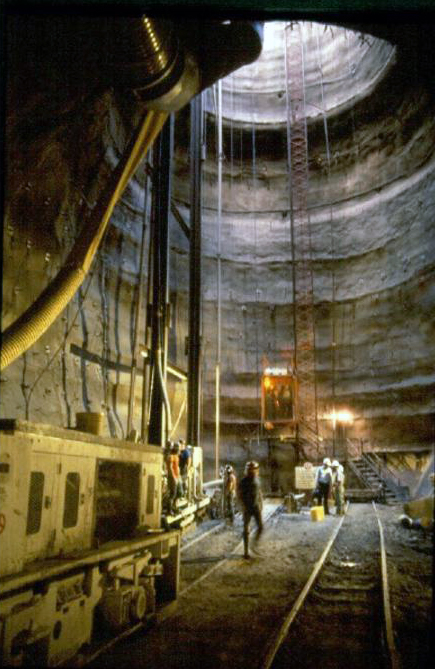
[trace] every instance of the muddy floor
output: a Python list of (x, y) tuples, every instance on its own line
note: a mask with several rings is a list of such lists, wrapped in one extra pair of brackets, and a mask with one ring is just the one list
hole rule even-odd
[[(165, 621), (118, 644), (94, 662), (93, 667), (138, 667), (174, 669), (260, 667), (265, 651), (285, 614), (292, 606), (340, 518), (332, 514), (320, 522), (312, 522), (309, 508), (302, 509), (300, 513), (288, 513), (275, 501), (266, 505), (265, 514), (270, 516), (256, 554), (249, 560), (244, 560), (241, 542), (241, 521), (238, 516), (233, 526), (223, 525), (199, 542), (191, 543), (200, 533), (210, 529), (220, 521), (205, 521), (202, 526), (184, 536), (181, 557), (180, 595), (176, 612)], [(396, 645), (401, 655), (402, 669), (425, 669), (429, 659), (432, 627), (433, 536), (420, 531), (403, 528), (399, 521), (401, 506), (377, 506), (384, 527)], [(368, 504), (351, 504), (347, 515), (359, 530), (351, 534), (354, 542), (364, 542), (368, 532), (372, 530), (372, 506)], [(352, 555), (355, 546), (349, 545), (343, 549), (343, 560)], [(311, 630), (305, 630), (308, 638)], [(348, 667), (352, 668), (351, 656)]]

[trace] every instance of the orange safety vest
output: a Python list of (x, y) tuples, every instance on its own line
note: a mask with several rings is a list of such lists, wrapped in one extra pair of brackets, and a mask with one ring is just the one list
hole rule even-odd
[(166, 460), (168, 474), (174, 478), (174, 479), (178, 479), (180, 474), (179, 469), (179, 458), (178, 454), (170, 454), (167, 458), (167, 462)]

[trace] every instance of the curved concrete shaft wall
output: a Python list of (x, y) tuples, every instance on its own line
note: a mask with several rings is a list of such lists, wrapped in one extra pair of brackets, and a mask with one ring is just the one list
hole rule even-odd
[[(323, 117), (308, 120), (309, 180), (308, 196), (313, 254), (317, 378), (320, 416), (330, 411), (332, 404), (352, 410), (356, 418), (346, 434), (357, 446), (370, 444), (382, 450), (430, 450), (433, 445), (435, 406), (433, 397), (435, 345), (434, 331), (435, 157), (434, 95), (423, 64), (418, 68), (405, 49), (398, 49), (395, 58), (375, 85), (353, 85), (345, 105), (332, 105), (327, 120), (330, 161), (328, 165)], [(289, 207), (286, 127), (277, 125), (277, 105), (264, 105), (264, 88), (275, 96), (276, 52), (269, 54), (263, 80), (257, 63), (224, 80), (224, 156), (222, 246), (222, 333), (225, 358), (222, 368), (221, 412), (224, 436), (223, 452), (233, 459), (247, 454), (241, 447), (258, 434), (260, 377), (267, 364), (285, 365), (293, 356), (291, 243)], [(204, 420), (211, 451), (213, 447), (214, 399), (214, 360), (216, 341), (216, 263), (217, 169), (214, 95), (208, 97), (209, 140), (204, 185), (205, 318), (204, 322), (207, 357), (204, 386)], [(176, 197), (186, 202), (186, 186), (180, 170), (176, 185)], [(327, 449), (331, 447), (331, 421), (320, 422)], [(373, 49), (371, 69), (376, 72), (376, 58), (392, 55), (384, 45), (384, 51)], [(184, 151), (179, 149), (177, 165), (179, 171), (185, 160)], [(250, 80), (247, 70), (258, 75)]]
[[(328, 124), (331, 165), (327, 167), (323, 119), (313, 117), (308, 126), (310, 188), (309, 207), (312, 226), (317, 363), (320, 404), (328, 408), (332, 400), (332, 318), (335, 322), (335, 402), (352, 409), (357, 417), (348, 435), (383, 448), (430, 449), (434, 432), (434, 207), (434, 105), (433, 67), (399, 45), (395, 60), (362, 98), (356, 90), (330, 112)], [(28, 306), (62, 264), (135, 123), (135, 106), (97, 83), (90, 54), (81, 54), (80, 78), (65, 52), (58, 62), (42, 50), (37, 58), (22, 59), (23, 45), (16, 33), (8, 42), (7, 128), (7, 172), (3, 254), (3, 329)], [(255, 174), (252, 165), (253, 128), (250, 107), (244, 108), (249, 120), (224, 123), (223, 243), (223, 287), (222, 456), (241, 462), (248, 454), (259, 416), (259, 378), (265, 361), (288, 361), (292, 354), (292, 279), (285, 124), (266, 118), (255, 126)], [(29, 352), (6, 369), (1, 377), (0, 416), (17, 417), (73, 427), (77, 410), (104, 410), (108, 435), (125, 436), (140, 243), (143, 220), (145, 175), (143, 170), (133, 179), (115, 212), (88, 281), (58, 321)], [(216, 165), (214, 114), (208, 114), (207, 157), (204, 166), (204, 289), (203, 442), (213, 460), (214, 410), (214, 368), (216, 341)], [(169, 341), (170, 361), (186, 369), (185, 340), (187, 329), (188, 243), (175, 220), (171, 220), (171, 286), (172, 320)], [(186, 221), (189, 217), (188, 109), (177, 114), (175, 131), (174, 196)], [(183, 382), (172, 379), (169, 388), (176, 418), (186, 396)], [(231, 82), (225, 84), (227, 109), (231, 109)], [(186, 418), (182, 414), (176, 436), (183, 436)], [(141, 381), (136, 383), (136, 406), (140, 405)], [(377, 71), (375, 63), (366, 62), (365, 72)], [(144, 338), (144, 322), (140, 322), (140, 341)], [(335, 300), (332, 304), (332, 275), (335, 283)], [(141, 424), (138, 412), (133, 426)]]

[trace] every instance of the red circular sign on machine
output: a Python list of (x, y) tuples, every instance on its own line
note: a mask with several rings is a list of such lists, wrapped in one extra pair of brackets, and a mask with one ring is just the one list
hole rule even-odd
[(2, 513), (0, 513), (0, 534), (2, 533), (6, 525), (6, 518), (4, 514)]

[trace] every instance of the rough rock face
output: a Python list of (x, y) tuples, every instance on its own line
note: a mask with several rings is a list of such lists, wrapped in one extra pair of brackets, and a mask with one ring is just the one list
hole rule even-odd
[[(372, 82), (349, 76), (348, 63), (354, 61), (358, 41), (353, 37), (350, 61), (334, 60), (335, 68), (329, 78), (341, 76), (349, 94), (345, 105), (337, 98), (338, 91), (325, 88), (326, 119), (311, 114), (308, 123), (309, 178), (308, 207), (311, 224), (317, 391), (320, 418), (333, 405), (351, 410), (355, 417), (345, 436), (357, 445), (373, 446), (382, 450), (430, 450), (433, 440), (434, 278), (434, 99), (424, 73), (400, 46), (393, 57), (385, 42), (373, 44), (371, 66), (366, 62), (365, 74), (384, 72)], [(221, 409), (226, 443), (232, 443), (228, 456), (235, 458), (234, 447), (244, 443), (246, 456), (266, 457), (265, 447), (254, 443), (268, 436), (258, 431), (260, 379), (266, 365), (286, 366), (293, 355), (291, 242), (287, 158), (287, 130), (283, 121), (284, 103), (271, 104), (271, 90), (283, 91), (276, 51), (271, 50), (252, 64), (223, 81), (222, 288), (222, 334), (225, 359), (223, 364)], [(212, 361), (216, 344), (217, 160), (215, 143), (209, 143), (205, 170), (204, 191), (205, 269), (205, 342)], [(204, 419), (211, 429), (214, 421), (213, 364), (206, 364)], [(308, 52), (306, 78), (310, 100), (319, 95), (320, 84)], [(209, 121), (206, 135), (216, 138), (216, 94), (208, 97)], [(330, 421), (319, 421), (327, 449), (332, 447)], [(181, 180), (176, 182), (176, 196), (186, 202), (186, 192)], [(334, 48), (328, 33), (327, 48), (330, 56)], [(185, 154), (180, 154), (177, 165), (182, 165)], [(267, 92), (270, 106), (263, 104)], [(261, 67), (267, 72), (261, 80)]]
[[(382, 450), (429, 451), (433, 442), (434, 415), (435, 303), (434, 260), (435, 255), (434, 88), (427, 69), (399, 43), (394, 55), (388, 43), (366, 43), (325, 32), (324, 63), (329, 162), (323, 116), (312, 113), (308, 125), (309, 169), (308, 201), (312, 239), (317, 386), (320, 416), (333, 405), (350, 409), (356, 418), (345, 434), (355, 443), (371, 444)], [(98, 68), (87, 35), (97, 27), (83, 20), (72, 24), (32, 22), (16, 16), (8, 25), (7, 140), (7, 172), (4, 229), (2, 330), (11, 323), (36, 297), (62, 265), (136, 123), (140, 109), (110, 87)], [(261, 377), (265, 364), (287, 364), (293, 356), (293, 297), (285, 108), (282, 83), (275, 68), (276, 51), (266, 50), (266, 73), (263, 87), (258, 62), (256, 87), (247, 67), (224, 82), (224, 137), (222, 251), (222, 457), (238, 462), (249, 456), (265, 459), (267, 452), (259, 430)], [(59, 319), (31, 349), (1, 374), (0, 416), (17, 417), (73, 427), (78, 410), (104, 410), (107, 435), (125, 436), (135, 312), (139, 281), (139, 253), (143, 224), (149, 221), (150, 191), (143, 169), (138, 171), (117, 207), (88, 279)], [(207, 94), (207, 141), (203, 191), (203, 441), (210, 463), (214, 457), (214, 369), (216, 354), (216, 221), (217, 197), (216, 120), (212, 92)], [(171, 326), (168, 351), (171, 362), (186, 370), (188, 243), (174, 218), (171, 222)], [(173, 196), (186, 220), (189, 216), (188, 109), (176, 115)], [(185, 384), (170, 377), (169, 390), (178, 437), (185, 433)], [(312, 103), (319, 98), (318, 57), (309, 52), (307, 75)], [(335, 39), (338, 52), (346, 50), (345, 94), (338, 82), (339, 57), (330, 65)], [(134, 427), (140, 427), (142, 378), (138, 373)], [(329, 421), (319, 421), (328, 449), (331, 436)], [(278, 450), (277, 460), (288, 458), (288, 445)], [(139, 324), (139, 340), (144, 341), (144, 315)], [(274, 95), (280, 103), (270, 116)], [(256, 101), (256, 88), (268, 92)]]

